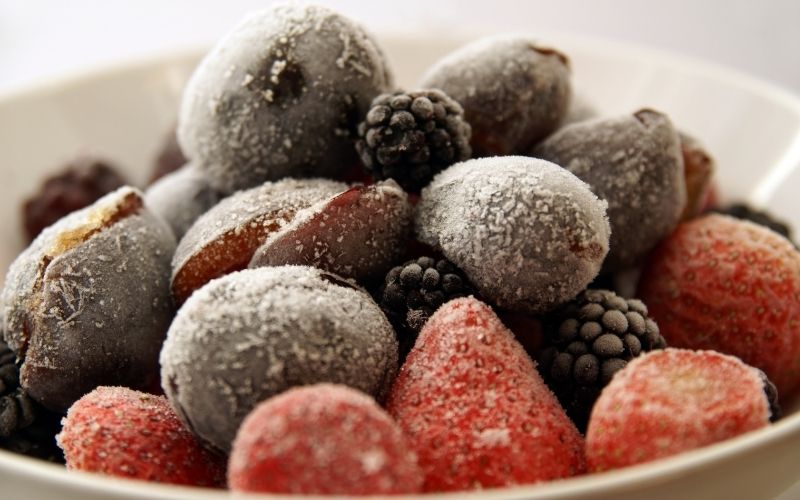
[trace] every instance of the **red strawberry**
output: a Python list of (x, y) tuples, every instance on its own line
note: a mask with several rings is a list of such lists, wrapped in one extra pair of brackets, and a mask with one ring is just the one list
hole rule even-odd
[(669, 346), (693, 349), (710, 349), (737, 356), (747, 363), (764, 371), (775, 384), (784, 400), (800, 390), (800, 255), (789, 241), (765, 227), (722, 215), (712, 214), (680, 224), (675, 232), (657, 247), (643, 273), (638, 295), (646, 303)]
[(728, 439), (743, 433), (768, 425), (770, 418), (770, 403), (765, 392), (765, 382), (760, 371), (743, 363), (739, 359), (712, 351), (693, 351), (678, 349), (668, 349), (661, 351), (652, 351), (632, 361), (614, 377), (602, 392), (593, 409), (586, 436), (587, 458), (592, 472), (623, 467), (653, 460)]
[(532, 362), (510, 332), (487, 305), (471, 297), (451, 301), (439, 308), (424, 326), (391, 391), (387, 408), (411, 439), (425, 475), (424, 491), (460, 490), (531, 483), (572, 476), (585, 470), (583, 439), (539, 376)]
[(75, 402), (70, 408), (63, 422), (63, 429), (57, 437), (59, 446), (64, 450), (67, 468), (151, 481), (196, 486), (224, 486), (225, 460), (206, 451), (192, 433), (186, 430), (164, 396), (156, 396), (121, 387), (98, 387)]
[(397, 424), (367, 395), (345, 386), (328, 384), (318, 384), (289, 390), (260, 404), (245, 419), (234, 442), (228, 470), (230, 488), (236, 491), (243, 491), (306, 494), (329, 494), (350, 495), (419, 493), (422, 481), (422, 476), (415, 457)]

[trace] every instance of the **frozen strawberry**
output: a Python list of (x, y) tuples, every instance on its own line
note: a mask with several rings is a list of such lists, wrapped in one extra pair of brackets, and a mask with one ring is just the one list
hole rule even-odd
[(583, 439), (546, 386), (522, 347), (489, 307), (476, 299), (469, 297), (450, 301), (437, 310), (424, 326), (391, 391), (387, 408), (411, 439), (425, 475), (424, 491), (448, 491), (533, 483), (572, 476), (585, 470)]
[(669, 346), (693, 349), (710, 349), (737, 356), (747, 363), (763, 370), (776, 385), (783, 398), (789, 400), (800, 388), (800, 254), (787, 239), (764, 227), (722, 215), (711, 214), (684, 223), (656, 249), (642, 274), (638, 296), (646, 303)]
[(628, 466), (669, 456), (724, 440), (768, 425), (771, 415), (770, 402), (765, 391), (769, 384), (760, 371), (743, 363), (737, 358), (712, 351), (694, 351), (670, 348), (662, 351), (653, 351), (633, 360), (611, 380), (594, 406), (586, 435), (587, 459), (591, 471), (599, 471)]
[(247, 416), (238, 432), (229, 461), (228, 476), (231, 489), (241, 491), (305, 494), (369, 495), (420, 493), (423, 478), (416, 457), (399, 427), (374, 400), (365, 394), (342, 385), (318, 384), (287, 391), (260, 404)]
[(192, 433), (185, 429), (165, 398), (120, 387), (108, 387), (102, 386), (87, 394), (73, 404), (63, 422), (62, 432), (57, 436), (58, 444), (64, 451), (67, 468), (157, 482), (212, 487), (224, 486), (224, 460), (202, 448)]
[(268, 237), (267, 241), (255, 253), (249, 267), (274, 266), (289, 264), (314, 266), (361, 282), (370, 280), (382, 275), (401, 255), (411, 230), (412, 209), (407, 195), (392, 179), (368, 186), (357, 186), (297, 213), (290, 223)]

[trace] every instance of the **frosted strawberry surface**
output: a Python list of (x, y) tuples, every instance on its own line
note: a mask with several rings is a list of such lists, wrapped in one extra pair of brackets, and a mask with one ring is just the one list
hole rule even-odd
[(318, 384), (288, 391), (261, 404), (245, 419), (234, 442), (229, 465), (229, 483), (232, 490), (308, 494), (337, 494), (350, 495), (416, 493), (420, 491), (423, 479), (414, 454), (399, 427), (369, 396), (344, 386), (328, 384)]
[(58, 436), (58, 444), (64, 451), (68, 469), (99, 472), (104, 474), (167, 483), (212, 487), (224, 486), (224, 459), (205, 450), (194, 435), (185, 428), (164, 397), (151, 395), (121, 387), (99, 387), (74, 403), (63, 422), (63, 430)]
[(777, 387), (784, 401), (791, 399), (800, 389), (800, 260), (800, 254), (787, 239), (759, 225), (722, 215), (712, 214), (682, 224), (658, 246), (644, 270), (639, 287), (639, 297), (645, 302), (669, 345), (693, 349), (711, 349), (740, 357), (745, 362), (763, 370)]
[(632, 465), (672, 455), (724, 440), (768, 425), (770, 416), (769, 405), (764, 392), (764, 383), (757, 369), (746, 365), (736, 358), (711, 351), (694, 351), (670, 348), (662, 351), (653, 351), (630, 362), (628, 366), (617, 374), (603, 391), (593, 409), (586, 436), (587, 458), (590, 470), (599, 471)]
[(488, 306), (473, 298), (452, 300), (440, 308), (427, 322), (401, 370), (390, 394), (387, 409), (410, 438), (419, 456), (420, 464), (425, 474), (424, 491), (449, 491), (532, 483), (571, 476), (584, 472), (583, 440), (540, 377), (523, 349)]

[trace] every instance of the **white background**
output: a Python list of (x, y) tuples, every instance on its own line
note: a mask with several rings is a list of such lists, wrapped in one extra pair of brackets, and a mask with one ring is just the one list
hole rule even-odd
[[(545, 39), (551, 31), (587, 35), (653, 46), (694, 56), (739, 69), (781, 85), (795, 93), (800, 93), (800, 0), (544, 0), (528, 1), (490, 0), (397, 0), (391, 1), (321, 0), (326, 4), (360, 20), (374, 32), (454, 31), (467, 32), (528, 31)], [(186, 0), (0, 0), (0, 92), (68, 72), (72, 73), (116, 61), (142, 57), (168, 50), (208, 45), (233, 26), (244, 13), (269, 5), (269, 0), (190, 1)]]

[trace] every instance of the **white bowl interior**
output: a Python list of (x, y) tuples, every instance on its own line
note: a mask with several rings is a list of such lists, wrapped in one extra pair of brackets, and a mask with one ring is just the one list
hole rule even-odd
[[(800, 228), (800, 203), (793, 194), (800, 181), (800, 99), (767, 84), (723, 68), (671, 55), (614, 43), (571, 38), (549, 40), (571, 58), (577, 91), (604, 114), (629, 112), (643, 106), (667, 111), (680, 128), (699, 138), (716, 157), (720, 170), (717, 180), (722, 199), (744, 199), (768, 207)], [(0, 149), (4, 155), (4, 182), (0, 183), (0, 212), (8, 215), (0, 231), (0, 271), (4, 271), (23, 246), (18, 215), (22, 199), (35, 191), (43, 177), (80, 151), (97, 153), (120, 165), (134, 183), (143, 184), (163, 136), (174, 123), (180, 92), (199, 57), (199, 51), (120, 65), (0, 98)], [(787, 417), (772, 427), (715, 446), (644, 466), (544, 485), (491, 492), (492, 497), (616, 499), (650, 498), (770, 498), (800, 480), (800, 416), (795, 406)], [(78, 473), (67, 473), (60, 468), (0, 452), (0, 478), (10, 499), (37, 494), (44, 498), (227, 498), (226, 493), (154, 485)], [(382, 41), (402, 86), (411, 88), (427, 66), (465, 40), (389, 37)]]

